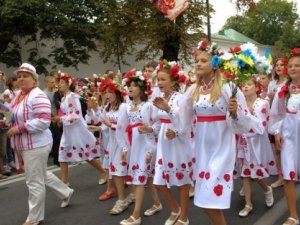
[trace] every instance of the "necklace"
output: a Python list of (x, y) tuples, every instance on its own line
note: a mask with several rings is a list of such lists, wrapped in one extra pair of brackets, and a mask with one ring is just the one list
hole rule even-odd
[(291, 84), (289, 88), (290, 92), (293, 93), (298, 93), (300, 90), (300, 85)]
[(211, 89), (212, 85), (213, 85), (213, 81), (215, 80), (214, 76), (209, 82), (207, 85), (202, 79), (202, 84), (200, 86), (200, 90), (201, 92), (205, 92)]

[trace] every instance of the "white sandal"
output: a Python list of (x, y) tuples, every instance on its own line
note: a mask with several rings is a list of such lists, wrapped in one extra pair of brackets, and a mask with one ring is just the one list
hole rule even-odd
[(188, 218), (185, 222), (179, 219), (178, 219), (176, 223), (179, 223), (183, 225), (189, 225), (189, 221)]
[(299, 219), (297, 219), (292, 217), (288, 217), (287, 220), (282, 224), (285, 225), (299, 225)]
[(245, 205), (245, 207), (239, 212), (239, 216), (244, 217), (248, 216), (253, 209), (253, 206)]
[[(130, 218), (121, 221), (120, 224), (121, 225), (140, 225), (141, 223), (141, 217), (137, 219), (136, 219), (132, 216), (128, 217)], [(128, 221), (130, 219), (133, 221)]]
[(125, 200), (117, 200), (114, 206), (113, 207), (109, 212), (109, 213), (113, 215), (117, 215), (121, 213), (127, 209), (129, 205), (127, 201)]
[(146, 216), (151, 216), (155, 214), (163, 209), (161, 202), (158, 206), (154, 205), (150, 208), (145, 211), (144, 214)]
[(181, 208), (178, 209), (180, 210), (176, 213), (177, 212), (171, 212), (171, 216), (175, 216), (175, 219), (172, 220), (169, 218), (166, 220), (164, 225), (174, 225), (177, 220), (179, 217), (181, 213)]

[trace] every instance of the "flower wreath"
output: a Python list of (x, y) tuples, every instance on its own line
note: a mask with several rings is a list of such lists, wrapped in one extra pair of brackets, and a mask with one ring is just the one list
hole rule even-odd
[(292, 57), (300, 56), (300, 48), (293, 48), (292, 50), (291, 48), (290, 55)]
[(108, 89), (111, 92), (116, 93), (114, 92), (119, 91), (123, 97), (126, 96), (126, 92), (124, 88), (123, 88), (121, 84), (115, 82), (110, 80), (109, 77), (106, 77), (101, 83), (99, 88), (99, 92), (102, 93), (106, 90)]
[(146, 77), (144, 75), (142, 71), (130, 70), (132, 71), (127, 72), (124, 76), (124, 78), (122, 82), (124, 86), (129, 86), (132, 81), (136, 83), (147, 96), (149, 96), (152, 94), (151, 85), (151, 81)]
[(67, 81), (68, 85), (70, 86), (72, 84), (76, 84), (77, 80), (78, 79), (72, 78), (72, 76), (70, 74), (66, 73), (64, 73), (59, 70), (57, 74), (57, 78), (60, 80), (61, 79)]
[(171, 61), (169, 62), (165, 59), (161, 61), (160, 62), (157, 69), (158, 72), (163, 69), (168, 71), (169, 73), (177, 83), (184, 83), (186, 79), (186, 76), (185, 76), (183, 71), (179, 70), (181, 69), (178, 65), (176, 61)]
[(219, 48), (217, 44), (215, 42), (209, 43), (207, 39), (200, 41), (197, 45), (195, 50), (193, 52), (194, 57), (196, 53), (196, 50), (199, 50), (204, 51), (211, 54), (212, 55), (217, 55), (221, 54), (219, 52)]

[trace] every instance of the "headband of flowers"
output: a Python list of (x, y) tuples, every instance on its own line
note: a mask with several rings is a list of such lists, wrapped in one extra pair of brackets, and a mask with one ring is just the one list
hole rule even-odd
[(203, 40), (199, 42), (196, 47), (196, 50), (193, 51), (193, 55), (195, 55), (196, 51), (197, 50), (204, 51), (211, 54), (212, 55), (219, 55), (219, 48), (217, 44), (213, 42), (211, 43), (207, 41), (209, 40)]
[(59, 70), (57, 73), (57, 77), (60, 81), (61, 79), (67, 81), (68, 85), (70, 86), (72, 84), (76, 84), (77, 80), (78, 79), (72, 78), (72, 76), (70, 74), (66, 73), (64, 73)]
[(151, 81), (146, 77), (144, 75), (142, 71), (131, 70), (124, 75), (123, 84), (129, 86), (132, 81), (136, 83), (147, 96), (149, 96), (152, 94), (151, 85)]
[(300, 56), (300, 48), (293, 48), (292, 50), (291, 48), (290, 55), (292, 57)]
[(123, 88), (121, 84), (115, 82), (110, 80), (109, 77), (106, 77), (101, 83), (99, 88), (99, 92), (102, 93), (106, 90), (110, 91), (108, 92), (116, 93), (114, 92), (119, 91), (121, 94), (121, 96), (126, 96), (126, 92), (124, 88)]
[(178, 65), (176, 61), (171, 61), (169, 62), (165, 59), (161, 61), (160, 62), (157, 69), (158, 72), (163, 69), (168, 71), (168, 72), (173, 78), (177, 83), (184, 83), (186, 79), (186, 75), (185, 77), (183, 70), (182, 72), (181, 69)]

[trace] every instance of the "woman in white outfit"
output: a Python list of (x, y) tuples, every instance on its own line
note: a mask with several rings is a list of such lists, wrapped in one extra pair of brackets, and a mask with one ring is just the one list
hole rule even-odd
[(31, 65), (27, 63), (23, 63), (17, 70), (18, 83), (20, 91), (12, 101), (10, 105), (11, 108), (15, 117), (15, 125), (9, 129), (7, 133), (8, 137), (11, 137), (11, 142), (14, 150), (21, 153), (24, 163), (26, 182), (29, 192), (29, 197), (28, 201), (29, 207), (29, 214), (24, 225), (36, 225), (44, 220), (46, 185), (53, 190), (57, 196), (64, 200), (61, 205), (61, 207), (66, 207), (69, 203), (71, 197), (73, 193), (73, 189), (71, 189), (57, 178), (53, 173), (47, 171), (47, 164), (48, 156), (51, 150), (52, 144), (52, 136), (49, 128), (51, 120), (51, 106), (48, 97), (37, 87), (38, 75), (35, 68)]

